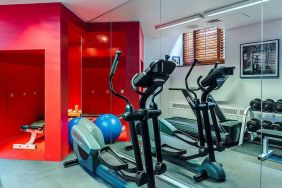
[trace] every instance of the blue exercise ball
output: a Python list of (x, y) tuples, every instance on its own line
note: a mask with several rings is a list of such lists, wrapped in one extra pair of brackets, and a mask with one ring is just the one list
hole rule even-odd
[(72, 148), (73, 146), (73, 139), (71, 133), (72, 127), (78, 124), (81, 118), (82, 117), (79, 117), (71, 119), (68, 123), (68, 136), (69, 144)]
[(100, 115), (94, 122), (99, 129), (100, 129), (104, 137), (104, 140), (107, 144), (115, 142), (121, 133), (122, 131), (122, 125), (120, 121), (117, 116), (110, 114), (103, 114), (105, 115)]

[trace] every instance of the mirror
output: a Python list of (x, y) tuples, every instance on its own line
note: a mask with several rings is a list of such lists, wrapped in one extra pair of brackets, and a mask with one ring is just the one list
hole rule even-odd
[(281, 127), (282, 117), (280, 113), (280, 104), (279, 99), (281, 99), (281, 90), (277, 88), (281, 85), (280, 71), (281, 73), (281, 66), (279, 66), (281, 59), (280, 53), (281, 53), (280, 43), (281, 37), (281, 29), (282, 21), (281, 23), (282, 14), (278, 7), (281, 7), (282, 2), (278, 0), (272, 0), (272, 1), (265, 2), (261, 8), (263, 13), (262, 21), (263, 19), (263, 25), (261, 34), (262, 42), (260, 45), (260, 52), (258, 56), (260, 62), (258, 67), (261, 67), (261, 81), (262, 91), (261, 95), (262, 103), (262, 108), (260, 115), (262, 123), (260, 133), (256, 141), (260, 141), (261, 146), (260, 150), (257, 149), (260, 161), (262, 166), (261, 171), (261, 187), (266, 187), (270, 186), (275, 187), (279, 187), (279, 182), (281, 181), (282, 173), (281, 169), (282, 165), (282, 151), (280, 147), (282, 142), (281, 133)]
[[(179, 0), (175, 1), (161, 0), (160, 4), (161, 8), (161, 23), (153, 25), (161, 32), (160, 56), (164, 57), (167, 53), (178, 66), (161, 95), (160, 105), (162, 110), (162, 117), (177, 130), (201, 140), (196, 118), (200, 116), (205, 126), (210, 124), (212, 138), (214, 145), (215, 160), (222, 165), (222, 169), (217, 169), (217, 173), (224, 170), (226, 177), (224, 183), (218, 183), (223, 179), (223, 175), (214, 177), (212, 182), (212, 173), (208, 174), (211, 178), (195, 183), (195, 174), (199, 174), (199, 167), (208, 168), (203, 166), (205, 159), (213, 159), (211, 150), (202, 157), (198, 157), (199, 149), (184, 142), (184, 140), (166, 137), (162, 140), (173, 146), (187, 151), (187, 155), (191, 156), (192, 160), (182, 161), (182, 168), (170, 167), (168, 172), (181, 181), (197, 187), (260, 187), (261, 164), (250, 148), (249, 137), (249, 131), (241, 131), (242, 122), (249, 121), (252, 117), (248, 114), (244, 116), (247, 109), (254, 98), (261, 98), (262, 91), (260, 73), (257, 79), (250, 79), (248, 73), (249, 54), (243, 50), (242, 45), (261, 40), (262, 24), (262, 3), (257, 1), (195, 1), (191, 0), (187, 1)], [(215, 109), (216, 122), (212, 121), (212, 115), (207, 118), (202, 110), (201, 116), (197, 114), (185, 89), (185, 78), (195, 58), (199, 61), (188, 78), (188, 85), (192, 90), (199, 87), (197, 81), (200, 76), (206, 77), (218, 62), (218, 66), (235, 67), (234, 74), (229, 76), (222, 86), (212, 91), (208, 101), (216, 105)], [(217, 122), (222, 141), (226, 144), (225, 150), (220, 152), (220, 143), (216, 135)], [(203, 91), (199, 90), (194, 92), (203, 103)], [(208, 130), (204, 129), (204, 135), (207, 147), (209, 142), (207, 138)], [(176, 160), (172, 162), (179, 165), (180, 162)], [(239, 144), (240, 134), (243, 141)], [(262, 119), (257, 116), (258, 122)]]

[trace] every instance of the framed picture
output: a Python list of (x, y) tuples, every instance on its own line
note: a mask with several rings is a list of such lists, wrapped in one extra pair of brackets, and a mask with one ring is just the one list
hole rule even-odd
[(258, 42), (243, 44), (241, 44), (240, 49), (241, 58), (240, 65), (240, 74), (241, 78), (272, 78), (279, 77), (279, 39), (274, 39), (276, 40), (273, 40)]
[(180, 57), (178, 56), (172, 56), (172, 61), (175, 62), (177, 66), (180, 66)]

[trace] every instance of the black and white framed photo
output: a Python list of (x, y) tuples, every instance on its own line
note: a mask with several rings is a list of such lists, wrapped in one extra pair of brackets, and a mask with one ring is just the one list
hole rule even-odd
[(172, 61), (175, 62), (177, 66), (180, 66), (180, 57), (178, 56), (172, 56)]
[(279, 39), (274, 39), (276, 40), (273, 40), (258, 42), (251, 43), (241, 44), (240, 49), (241, 55), (240, 70), (240, 74), (241, 78), (262, 78), (260, 77), (268, 78), (272, 78), (279, 77)]

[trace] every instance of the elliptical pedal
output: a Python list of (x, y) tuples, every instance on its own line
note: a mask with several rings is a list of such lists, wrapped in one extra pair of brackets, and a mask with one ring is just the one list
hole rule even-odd
[(182, 131), (176, 130), (177, 131), (173, 131), (174, 136), (186, 143), (197, 147), (198, 145), (198, 139)]
[[(128, 166), (128, 168), (122, 171), (126, 171), (128, 173), (137, 173), (137, 168), (135, 163), (127, 162)], [(127, 159), (122, 157), (120, 157), (122, 160), (127, 161)]]
[(126, 170), (128, 169), (129, 164), (127, 163), (121, 158), (108, 146), (106, 146), (99, 150), (98, 155), (99, 160), (102, 164), (111, 169), (115, 171)]
[(166, 144), (164, 144), (160, 147), (162, 147), (161, 150), (162, 148), (162, 153), (166, 155), (178, 157), (183, 155), (187, 153), (187, 151), (186, 150), (173, 147)]

